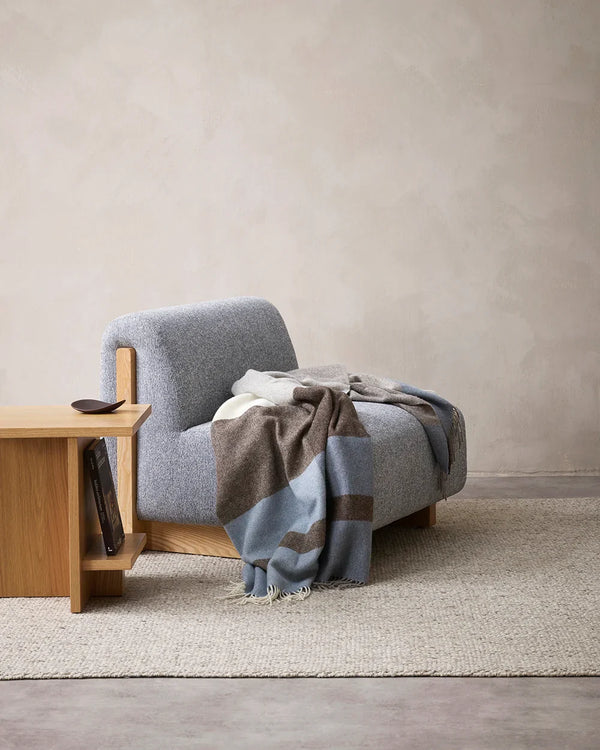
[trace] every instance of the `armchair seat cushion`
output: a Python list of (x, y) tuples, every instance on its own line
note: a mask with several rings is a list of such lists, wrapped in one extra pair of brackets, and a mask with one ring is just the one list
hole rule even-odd
[[(367, 402), (353, 402), (363, 426), (371, 436), (373, 451), (373, 482), (374, 512), (373, 527), (377, 529), (425, 507), (441, 499), (442, 495), (439, 485), (439, 472), (426, 433), (417, 419), (406, 411), (393, 405)], [(461, 490), (466, 480), (466, 444), (464, 440), (459, 448), (447, 480), (446, 493), (450, 496)], [(464, 416), (459, 412), (461, 422), (464, 435)]]
[[(372, 439), (374, 474), (374, 528), (378, 528), (416, 511), (440, 499), (441, 493), (438, 484), (438, 471), (426, 434), (418, 420), (407, 412), (393, 405), (365, 402), (353, 402), (359, 417)], [(141, 519), (189, 524), (220, 525), (216, 515), (216, 466), (211, 441), (211, 423), (207, 422), (178, 433), (164, 434), (159, 442), (154, 435), (153, 445), (141, 446), (149, 459), (153, 452), (157, 460), (146, 460), (144, 473), (139, 476), (138, 501), (138, 515)], [(463, 487), (466, 479), (466, 447), (464, 443), (460, 446), (447, 483), (447, 495), (455, 494)]]

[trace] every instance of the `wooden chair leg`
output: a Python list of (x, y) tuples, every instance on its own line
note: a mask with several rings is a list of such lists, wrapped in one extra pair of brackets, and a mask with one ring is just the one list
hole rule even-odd
[(427, 528), (435, 525), (436, 521), (436, 502), (397, 521), (397, 524), (404, 527), (419, 528)]

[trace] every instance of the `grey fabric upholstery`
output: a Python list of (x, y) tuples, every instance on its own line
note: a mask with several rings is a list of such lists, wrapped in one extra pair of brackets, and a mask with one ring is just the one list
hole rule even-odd
[[(113, 400), (115, 396), (115, 355), (118, 347), (134, 347), (137, 352), (137, 402), (152, 404), (153, 414), (140, 430), (138, 444), (138, 514), (141, 519), (192, 524), (220, 525), (216, 515), (216, 472), (210, 434), (210, 421), (217, 409), (230, 395), (231, 385), (249, 369), (288, 371), (298, 366), (294, 349), (281, 316), (273, 305), (259, 298), (243, 297), (225, 300), (151, 310), (122, 316), (109, 324), (103, 336), (101, 371), (101, 394), (104, 399)], [(372, 437), (374, 456), (374, 527), (378, 528), (428, 505), (440, 498), (435, 463), (425, 432), (417, 420), (405, 411), (392, 405), (356, 402), (355, 406), (363, 424)], [(466, 448), (463, 444), (448, 480), (448, 494), (454, 494), (463, 487), (466, 477)], [(114, 445), (110, 445), (111, 459), (114, 463)]]

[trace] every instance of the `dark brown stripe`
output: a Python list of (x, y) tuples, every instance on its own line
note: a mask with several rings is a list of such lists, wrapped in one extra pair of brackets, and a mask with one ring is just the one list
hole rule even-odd
[(361, 423), (351, 399), (345, 393), (320, 386), (311, 387), (301, 387), (294, 389), (293, 394), (295, 401), (304, 404), (311, 404), (327, 413), (328, 419), (328, 427), (327, 436), (370, 437)]
[(256, 567), (262, 568), (266, 573), (267, 569), (267, 564), (268, 566), (269, 559), (265, 558), (266, 559), (262, 559), (254, 560), (252, 564)]
[(358, 382), (353, 382), (352, 389), (359, 397), (355, 396), (355, 400), (399, 405), (406, 411), (416, 417), (420, 421), (425, 424), (440, 424), (440, 421), (432, 405), (428, 402), (416, 396), (398, 391), (392, 391), (375, 385)]
[(345, 394), (321, 387), (296, 388), (293, 395), (298, 398), (299, 404), (270, 407), (253, 407), (236, 420), (220, 420), (212, 423), (211, 436), (216, 459), (217, 487), (217, 516), (224, 525), (243, 514), (261, 500), (286, 487), (290, 480), (300, 475), (326, 446), (327, 438), (332, 435), (367, 436), (351, 401)]
[(216, 462), (217, 484), (217, 515), (224, 525), (248, 510), (263, 498), (268, 497), (288, 485), (291, 478), (302, 473), (318, 453), (309, 442), (304, 443), (301, 450), (292, 450), (303, 430), (310, 430), (310, 416), (305, 410), (292, 406), (254, 407), (237, 419), (213, 422), (211, 433)]
[(328, 521), (344, 520), (349, 521), (367, 521), (371, 522), (373, 517), (373, 500), (372, 496), (355, 495), (344, 495), (335, 498), (329, 499), (327, 505), (327, 515)]
[(278, 547), (286, 547), (300, 554), (308, 552), (316, 548), (323, 547), (325, 543), (326, 523), (324, 518), (312, 524), (308, 532), (303, 533), (292, 531), (286, 533), (279, 543)]

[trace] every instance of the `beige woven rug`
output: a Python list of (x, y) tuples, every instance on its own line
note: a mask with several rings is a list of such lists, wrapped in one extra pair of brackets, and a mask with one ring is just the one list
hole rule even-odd
[(301, 676), (436, 675), (600, 675), (600, 498), (555, 500), (451, 500), (438, 504), (438, 524), (430, 530), (417, 530), (389, 527), (375, 533), (371, 583), (364, 588), (315, 592), (302, 603), (281, 602), (269, 607), (241, 605), (220, 599), (228, 582), (239, 578), (240, 561), (161, 553), (144, 553), (128, 577), (124, 598), (93, 599), (84, 614), (70, 615), (67, 599), (0, 599), (0, 675), (1, 679), (61, 677), (138, 676)]

